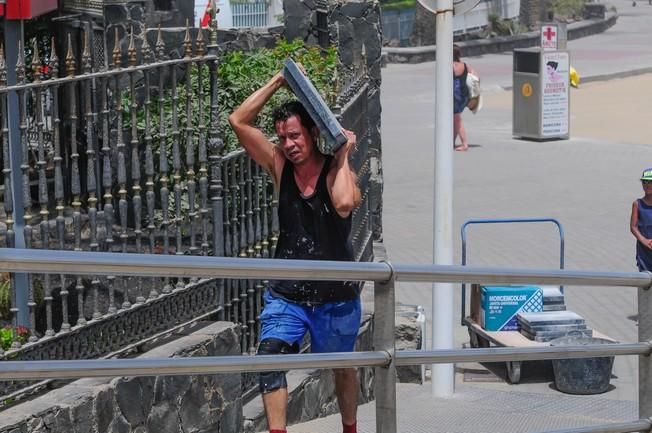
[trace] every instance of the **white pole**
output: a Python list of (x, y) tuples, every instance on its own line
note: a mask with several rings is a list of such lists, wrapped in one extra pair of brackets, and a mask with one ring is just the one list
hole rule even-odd
[[(453, 50), (453, 0), (438, 0), (436, 20), (436, 54), (435, 157), (433, 219), (433, 263), (444, 265), (453, 264), (452, 226), (453, 186)], [(434, 283), (433, 287), (432, 302), (432, 349), (453, 349), (453, 320), (454, 298), (453, 284), (448, 283)], [(450, 397), (454, 392), (454, 364), (433, 364), (431, 378), (433, 395), (439, 397)]]

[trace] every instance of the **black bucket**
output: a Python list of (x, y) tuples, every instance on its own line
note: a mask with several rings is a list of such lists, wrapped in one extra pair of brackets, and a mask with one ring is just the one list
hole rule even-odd
[[(574, 359), (558, 359), (552, 360), (556, 388), (562, 392), (572, 394), (597, 394), (605, 392), (609, 389), (610, 380), (614, 359), (613, 355), (610, 357), (601, 357)], [(611, 344), (615, 342), (606, 339), (572, 335), (555, 339), (549, 342), (553, 346)]]

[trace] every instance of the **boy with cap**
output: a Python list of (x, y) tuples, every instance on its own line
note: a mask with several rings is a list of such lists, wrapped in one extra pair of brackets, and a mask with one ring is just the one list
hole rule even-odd
[(632, 233), (637, 240), (636, 251), (636, 258), (639, 271), (645, 271), (652, 272), (652, 168), (647, 168), (642, 172), (641, 180), (644, 193), (643, 197), (638, 199), (633, 202), (630, 223), (630, 229)]

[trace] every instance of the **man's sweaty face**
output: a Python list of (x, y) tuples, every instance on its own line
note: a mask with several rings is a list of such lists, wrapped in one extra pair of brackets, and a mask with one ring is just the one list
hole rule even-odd
[(309, 134), (305, 127), (301, 125), (300, 120), (295, 114), (284, 121), (277, 121), (275, 125), (280, 147), (287, 159), (294, 164), (299, 164), (303, 162), (310, 156), (312, 149), (312, 142)]

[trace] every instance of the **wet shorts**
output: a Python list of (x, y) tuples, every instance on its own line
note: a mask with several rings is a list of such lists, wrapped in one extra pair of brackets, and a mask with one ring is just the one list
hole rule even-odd
[(361, 310), (359, 299), (341, 302), (335, 302), (309, 306), (290, 302), (266, 292), (264, 296), (265, 306), (260, 317), (262, 328), (260, 340), (271, 339), (279, 339), (291, 345), (300, 345), (305, 333), (309, 331), (311, 338), (311, 349), (312, 353), (335, 352), (348, 352), (353, 351), (360, 324)]

